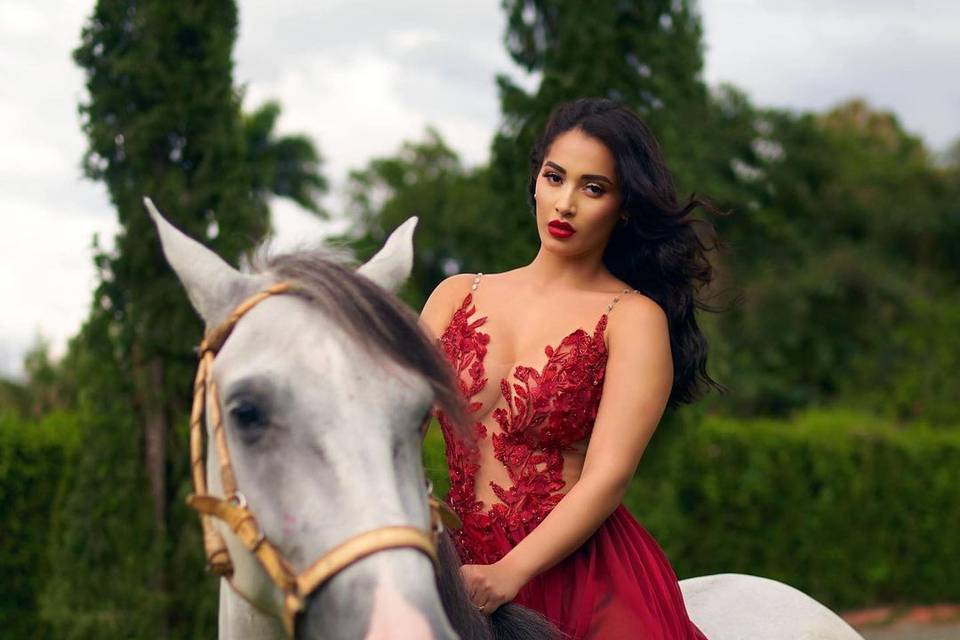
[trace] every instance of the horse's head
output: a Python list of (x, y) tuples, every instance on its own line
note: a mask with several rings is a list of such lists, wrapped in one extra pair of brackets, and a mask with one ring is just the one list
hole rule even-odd
[[(390, 293), (408, 277), (412, 263), (413, 218), (396, 230), (378, 254), (356, 271), (316, 251), (276, 257), (258, 274), (237, 272), (208, 249), (177, 231), (147, 202), (168, 259), (209, 331), (220, 327), (238, 305), (276, 282), (290, 282), (292, 291), (263, 298), (242, 315), (216, 353), (209, 377), (217, 393), (206, 391), (208, 443), (216, 441), (210, 405), (219, 399), (224, 440), (238, 488), (267, 543), (276, 549), (293, 576), (304, 571), (333, 548), (352, 536), (384, 527), (403, 526), (429, 531), (430, 519), (421, 460), (419, 430), (434, 400), (448, 402), (456, 397), (439, 356), (417, 326), (415, 316)], [(304, 599), (304, 609), (297, 619), (297, 637), (352, 638), (371, 637), (453, 638), (437, 594), (429, 554), (410, 548), (383, 549), (349, 565)], [(232, 586), (259, 610), (279, 616), (286, 598), (242, 539), (218, 520), (216, 526), (227, 546), (233, 567)], [(206, 456), (208, 493), (225, 498), (217, 446), (209, 445)]]

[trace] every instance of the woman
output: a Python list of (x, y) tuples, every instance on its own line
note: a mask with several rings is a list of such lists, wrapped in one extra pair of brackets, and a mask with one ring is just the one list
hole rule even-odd
[(694, 231), (690, 211), (707, 203), (694, 199), (681, 206), (655, 138), (635, 113), (610, 100), (582, 99), (557, 107), (532, 155), (529, 185), (541, 247), (531, 264), (500, 274), (466, 274), (450, 277), (437, 286), (421, 312), (422, 322), (437, 338), (458, 379), (471, 424), (457, 425), (438, 410), (452, 482), (448, 500), (465, 525), (453, 535), (463, 564), (462, 573), (473, 603), (487, 614), (511, 599), (542, 613), (573, 638), (703, 639), (687, 615), (675, 574), (659, 546), (620, 502), (665, 408), (691, 402), (706, 384), (718, 386), (706, 373), (707, 344), (695, 320), (696, 291), (712, 279), (705, 247)]

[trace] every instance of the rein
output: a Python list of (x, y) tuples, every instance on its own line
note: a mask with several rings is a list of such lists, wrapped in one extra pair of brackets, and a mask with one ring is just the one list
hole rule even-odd
[[(357, 561), (383, 550), (398, 548), (416, 549), (430, 558), (436, 570), (438, 564), (437, 540), (445, 525), (455, 528), (462, 526), (459, 519), (444, 503), (432, 495), (432, 487), (427, 482), (427, 497), (431, 515), (430, 530), (409, 526), (386, 526), (361, 533), (348, 539), (331, 549), (298, 575), (290, 563), (265, 535), (238, 488), (224, 432), (219, 394), (212, 373), (215, 356), (229, 337), (238, 321), (258, 303), (272, 296), (291, 292), (295, 287), (281, 281), (248, 298), (235, 308), (224, 322), (205, 335), (199, 347), (199, 361), (193, 389), (194, 393), (190, 419), (190, 458), (193, 492), (186, 501), (200, 516), (208, 571), (227, 579), (241, 597), (251, 601), (232, 584), (233, 566), (225, 541), (214, 526), (213, 517), (223, 521), (249, 552), (254, 555), (271, 580), (284, 594), (282, 621), (288, 635), (293, 638), (298, 614), (303, 611), (306, 599), (339, 572)], [(212, 436), (220, 464), (220, 476), (225, 498), (208, 494), (204, 454), (203, 419), (207, 411), (212, 425)]]

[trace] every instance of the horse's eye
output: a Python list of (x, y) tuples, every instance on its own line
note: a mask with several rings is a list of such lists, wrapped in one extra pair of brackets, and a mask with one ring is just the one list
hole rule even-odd
[(255, 403), (248, 401), (240, 401), (230, 408), (229, 412), (233, 423), (241, 437), (246, 443), (253, 443), (261, 437), (267, 425), (267, 421), (263, 411)]

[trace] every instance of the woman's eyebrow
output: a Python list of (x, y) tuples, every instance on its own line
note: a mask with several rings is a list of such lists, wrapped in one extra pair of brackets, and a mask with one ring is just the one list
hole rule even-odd
[[(581, 179), (587, 180), (602, 181), (612, 185), (615, 183), (609, 178), (599, 174), (584, 174)], [(545, 161), (545, 165), (550, 167), (561, 173), (566, 174), (566, 170), (564, 168), (552, 161), (549, 160)]]
[(613, 186), (613, 181), (605, 176), (597, 174), (586, 174), (582, 176), (582, 179), (587, 180), (600, 181), (605, 182)]

